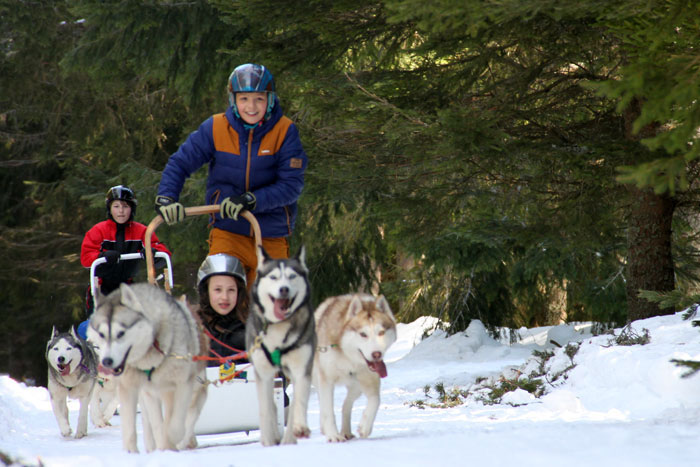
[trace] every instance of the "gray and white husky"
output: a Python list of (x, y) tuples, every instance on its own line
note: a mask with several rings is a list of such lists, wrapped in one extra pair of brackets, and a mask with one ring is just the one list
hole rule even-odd
[(194, 425), (206, 400), (206, 362), (192, 359), (202, 351), (201, 329), (185, 303), (176, 300), (164, 291), (147, 283), (130, 285), (124, 284), (107, 296), (98, 295), (96, 309), (90, 320), (87, 339), (95, 344), (99, 358), (99, 371), (117, 379), (119, 397), (123, 447), (130, 452), (138, 452), (136, 436), (136, 422), (137, 402), (142, 405), (143, 430), (146, 450), (161, 449), (179, 449), (195, 447)]
[(48, 364), (48, 389), (53, 410), (62, 436), (66, 437), (70, 436), (72, 431), (69, 422), (68, 399), (79, 399), (80, 407), (75, 434), (75, 438), (81, 438), (87, 435), (87, 419), (89, 410), (93, 424), (98, 427), (105, 426), (99, 407), (99, 400), (94, 399), (96, 382), (97, 366), (95, 353), (91, 345), (77, 336), (73, 327), (67, 332), (60, 333), (53, 327), (51, 337), (47, 343), (45, 357)]
[[(307, 411), (310, 392), (311, 375), (316, 342), (313, 311), (310, 301), (308, 272), (305, 262), (305, 251), (303, 246), (296, 257), (288, 259), (273, 259), (259, 246), (257, 276), (251, 291), (252, 304), (246, 327), (246, 344), (249, 360), (253, 365), (256, 377), (261, 435), (261, 443), (265, 446), (296, 443), (297, 438), (309, 437), (310, 433), (307, 421)], [(286, 428), (282, 438), (278, 430), (276, 408), (273, 397), (273, 381), (279, 370), (290, 380), (294, 389)]]
[[(313, 378), (319, 393), (321, 430), (330, 442), (344, 441), (352, 438), (351, 425), (351, 414), (353, 403), (363, 392), (367, 398), (367, 404), (358, 427), (358, 435), (363, 439), (370, 435), (380, 402), (380, 378), (387, 376), (387, 372), (384, 357), (388, 348), (395, 342), (397, 336), (395, 319), (389, 305), (384, 296), (375, 297), (368, 294), (350, 294), (325, 299), (316, 310), (315, 315), (318, 344), (314, 365)], [(333, 405), (334, 397), (334, 386), (342, 384), (347, 387), (347, 394), (342, 409), (342, 421), (340, 433), (337, 428)]]

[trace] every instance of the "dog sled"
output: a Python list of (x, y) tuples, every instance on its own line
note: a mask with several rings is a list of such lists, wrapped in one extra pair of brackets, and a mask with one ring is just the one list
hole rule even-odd
[[(208, 391), (206, 402), (195, 425), (195, 435), (201, 435), (256, 431), (260, 427), (257, 394), (255, 384), (255, 373), (250, 363), (236, 365), (224, 375), (220, 367), (207, 367), (206, 372)], [(162, 278), (164, 291), (171, 293), (174, 283), (170, 256), (166, 253), (156, 251), (154, 255), (151, 246), (151, 238), (156, 229), (163, 221), (162, 216), (156, 216), (147, 227), (144, 244), (148, 283), (159, 287), (158, 283)], [(277, 422), (281, 432), (284, 427), (284, 392), (282, 379), (278, 377), (275, 381), (274, 395), (278, 418)], [(98, 295), (99, 282), (96, 273), (97, 267), (107, 262), (106, 258), (100, 256), (90, 266), (90, 286), (93, 299)], [(219, 212), (219, 205), (208, 205), (185, 208), (186, 217)], [(261, 244), (261, 236), (259, 226), (256, 219), (250, 212), (244, 211), (240, 214), (253, 225), (256, 244)], [(143, 259), (142, 253), (128, 253), (120, 255), (119, 261)], [(155, 259), (162, 259), (165, 264), (160, 275), (156, 277)]]
[[(208, 391), (206, 402), (196, 423), (194, 431), (196, 435), (220, 434), (224, 433), (247, 432), (260, 428), (257, 391), (255, 384), (255, 373), (250, 363), (235, 364), (233, 371), (222, 366), (207, 367), (206, 372)], [(151, 238), (157, 227), (164, 222), (159, 214), (148, 225), (145, 236), (145, 251), (148, 282), (158, 287), (155, 271), (154, 256), (151, 247)], [(280, 433), (284, 431), (284, 391), (282, 378), (276, 378), (274, 384), (274, 401), (277, 407), (277, 422)], [(221, 206), (217, 205), (198, 206), (185, 208), (186, 217), (218, 213)], [(163, 286), (169, 294), (173, 288), (172, 268), (169, 255), (156, 251), (155, 258), (166, 256), (167, 265), (163, 275), (168, 277)], [(249, 211), (243, 211), (240, 215), (252, 224), (256, 246), (261, 245), (262, 241), (259, 225), (255, 217)]]

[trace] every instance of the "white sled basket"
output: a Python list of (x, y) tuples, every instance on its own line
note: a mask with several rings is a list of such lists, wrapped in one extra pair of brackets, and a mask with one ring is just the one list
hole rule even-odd
[[(222, 383), (209, 385), (206, 402), (195, 425), (195, 435), (202, 435), (249, 431), (259, 429), (260, 425), (257, 394), (252, 365), (248, 364), (236, 365), (237, 370), (244, 370), (246, 378), (235, 378)], [(277, 423), (281, 434), (284, 428), (284, 404), (283, 383), (281, 378), (276, 378), (274, 382), (274, 399), (277, 409)], [(216, 381), (219, 377), (219, 367), (207, 367), (207, 380)]]

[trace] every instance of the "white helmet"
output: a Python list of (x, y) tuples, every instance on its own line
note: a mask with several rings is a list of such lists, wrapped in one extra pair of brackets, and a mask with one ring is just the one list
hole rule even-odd
[(198, 287), (208, 278), (213, 275), (227, 275), (239, 278), (246, 286), (246, 277), (243, 265), (238, 258), (227, 254), (219, 253), (207, 257), (202, 263), (197, 274), (197, 285)]

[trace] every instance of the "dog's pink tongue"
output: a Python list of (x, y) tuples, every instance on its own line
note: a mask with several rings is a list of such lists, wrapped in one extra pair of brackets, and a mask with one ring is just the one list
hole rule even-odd
[(60, 372), (61, 376), (68, 376), (70, 373), (70, 364), (67, 364), (62, 367), (62, 369), (60, 366)]
[(104, 374), (107, 375), (114, 375), (116, 374), (113, 369), (106, 367), (101, 364), (99, 364), (98, 367), (98, 373)]
[(368, 365), (371, 370), (375, 372), (382, 378), (386, 377), (388, 373), (387, 372), (386, 366), (383, 360), (379, 360), (381, 361), (376, 361), (368, 362)]
[(274, 313), (276, 318), (280, 320), (286, 319), (286, 315), (289, 304), (289, 299), (274, 299)]

